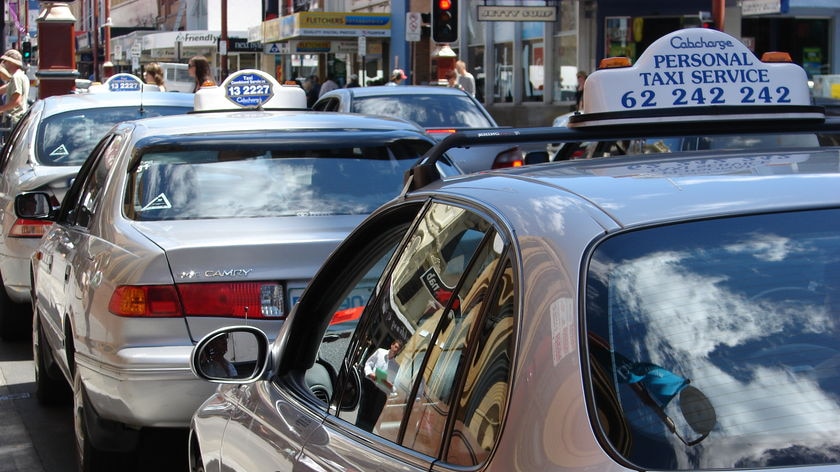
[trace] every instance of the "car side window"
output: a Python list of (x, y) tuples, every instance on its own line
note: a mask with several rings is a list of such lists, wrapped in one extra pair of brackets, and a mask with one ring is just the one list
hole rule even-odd
[[(39, 114), (33, 113), (27, 113), (11, 131), (11, 135), (8, 138), (8, 145), (3, 147), (3, 153), (0, 159), (0, 173), (5, 173), (10, 163), (16, 160), (15, 157), (21, 153), (26, 154), (29, 152), (29, 147), (25, 143), (31, 142), (30, 136), (34, 132), (36, 127), (29, 123)], [(22, 159), (17, 159), (21, 162), (26, 162), (26, 156)]]
[(105, 183), (111, 166), (124, 140), (124, 135), (113, 135), (112, 137), (104, 139), (91, 155), (92, 160), (88, 167), (82, 169), (77, 178), (82, 180), (75, 183), (65, 198), (72, 198), (72, 201), (67, 201), (58, 219), (66, 224), (79, 226), (87, 228), (90, 224), (92, 215), (96, 213)]
[[(458, 406), (463, 375), (476, 348), (475, 341), (482, 337), (480, 325), (492, 304), (499, 305), (498, 282), (506, 247), (503, 239), (487, 220), (463, 208), (437, 203), (432, 204), (420, 220), (391, 266), (391, 270), (379, 282), (352, 341), (343, 367), (342, 378), (358, 379), (358, 403), (340, 405), (338, 416), (366, 431), (433, 457), (442, 455), (441, 446), (448, 434), (448, 418)], [(459, 435), (469, 429), (466, 421), (459, 426)], [(470, 419), (477, 413), (473, 406)]]

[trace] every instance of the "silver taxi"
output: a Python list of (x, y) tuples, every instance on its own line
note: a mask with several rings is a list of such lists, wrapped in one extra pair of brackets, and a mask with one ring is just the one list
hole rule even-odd
[(111, 470), (133, 450), (144, 428), (186, 428), (196, 407), (212, 393), (213, 386), (192, 376), (188, 360), (194, 343), (209, 332), (226, 325), (245, 323), (274, 336), (317, 268), (344, 237), (375, 208), (400, 193), (403, 173), (434, 144), (416, 124), (400, 120), (306, 111), (303, 89), (278, 84), (265, 73), (243, 70), (221, 85), (197, 92), (195, 114), (124, 122), (114, 127), (96, 146), (58, 209), (51, 209), (47, 193), (29, 192), (16, 198), (16, 210), (23, 217), (53, 221), (31, 258), (34, 348), (37, 397), (43, 403), (59, 402), (72, 392), (80, 470)]
[[(837, 300), (840, 276), (840, 147), (805, 146), (772, 150), (738, 149), (633, 156), (543, 164), (437, 180), (421, 168), (409, 175), (405, 193), (374, 212), (327, 259), (273, 342), (251, 327), (229, 327), (207, 335), (193, 350), (192, 367), (196, 374), (221, 385), (192, 418), (189, 456), (193, 470), (222, 471), (275, 470), (499, 470), (582, 471), (688, 470), (834, 470), (840, 445), (840, 321)], [(425, 155), (424, 167), (453, 146), (573, 142), (584, 136), (601, 139), (644, 136), (643, 132), (675, 136), (691, 127), (716, 136), (765, 129), (780, 134), (840, 128), (840, 123), (798, 98), (807, 81), (799, 65), (762, 63), (728, 34), (701, 29), (679, 31), (651, 45), (650, 54), (682, 54), (681, 45), (707, 44), (691, 53), (736, 54), (752, 63), (749, 70), (774, 71), (767, 83), (736, 83), (723, 92), (721, 108), (690, 109), (660, 105), (656, 113), (633, 109), (629, 100), (602, 99), (614, 112), (591, 113), (595, 120), (571, 129), (511, 129), (509, 133), (457, 132)], [(639, 84), (645, 74), (657, 71), (642, 59), (632, 70), (595, 72), (586, 92), (597, 93), (596, 83), (670, 101), (676, 95)], [(783, 91), (792, 103), (745, 106), (740, 101), (748, 86)], [(374, 289), (365, 302), (348, 311), (344, 299), (372, 280)]]
[(29, 259), (50, 222), (16, 218), (13, 205), (17, 193), (34, 190), (49, 192), (54, 203), (60, 202), (79, 168), (96, 144), (112, 126), (121, 121), (166, 115), (186, 113), (194, 108), (192, 94), (160, 93), (156, 86), (145, 86), (133, 75), (135, 87), (110, 88), (111, 84), (130, 84), (131, 79), (114, 76), (113, 81), (93, 87), (100, 93), (71, 94), (38, 99), (13, 131), (0, 156), (0, 277), (0, 338), (11, 340), (29, 337), (31, 323)]

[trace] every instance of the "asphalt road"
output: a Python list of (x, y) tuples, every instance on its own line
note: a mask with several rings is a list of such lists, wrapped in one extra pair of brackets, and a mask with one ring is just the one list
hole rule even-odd
[[(52, 407), (41, 406), (36, 399), (31, 347), (29, 342), (6, 343), (0, 340), (0, 472), (76, 472), (71, 404)], [(141, 448), (126, 460), (125, 470), (181, 471), (187, 471), (187, 431), (155, 430), (143, 433)]]

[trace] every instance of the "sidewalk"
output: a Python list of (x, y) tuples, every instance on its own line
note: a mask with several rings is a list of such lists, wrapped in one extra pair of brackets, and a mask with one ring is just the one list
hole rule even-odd
[(0, 367), (0, 416), (3, 420), (0, 424), (0, 472), (43, 472), (43, 468), (35, 450), (33, 443), (25, 427), (16, 404), (19, 401), (31, 401), (31, 394), (27, 392), (12, 392), (9, 388), (9, 383), (6, 376), (7, 365), (21, 363), (22, 361), (15, 362), (4, 362)]

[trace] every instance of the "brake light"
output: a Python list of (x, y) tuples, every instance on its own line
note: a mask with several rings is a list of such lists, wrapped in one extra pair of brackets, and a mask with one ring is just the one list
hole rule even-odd
[(9, 237), (22, 238), (39, 238), (45, 234), (52, 222), (41, 220), (36, 220), (17, 218), (9, 232)]
[(182, 316), (178, 295), (173, 285), (160, 285), (158, 286), (120, 286), (115, 289), (109, 302), (109, 311), (115, 315), (127, 317), (177, 317)]
[(518, 147), (514, 147), (498, 154), (494, 160), (492, 167), (494, 169), (516, 167), (521, 167), (524, 163), (524, 159), (522, 153)]
[(210, 283), (180, 284), (176, 286), (181, 296), (185, 314), (189, 316), (218, 316), (257, 319), (281, 319), (285, 317), (285, 306), (284, 291), (282, 285), (278, 283), (254, 282), (237, 282), (233, 283)]
[(454, 129), (428, 129), (425, 131), (429, 134), (451, 134), (456, 132), (458, 130)]

